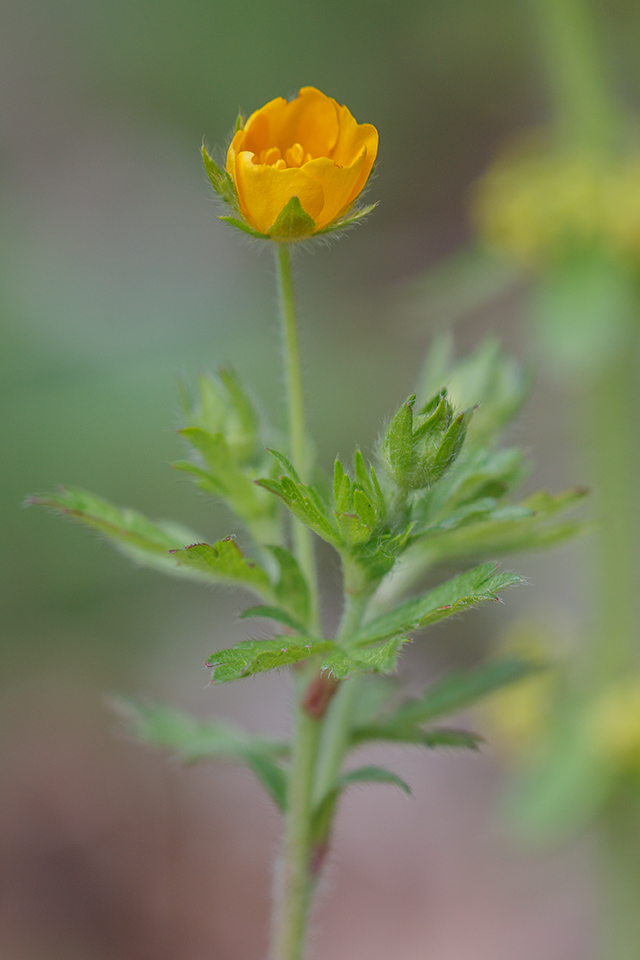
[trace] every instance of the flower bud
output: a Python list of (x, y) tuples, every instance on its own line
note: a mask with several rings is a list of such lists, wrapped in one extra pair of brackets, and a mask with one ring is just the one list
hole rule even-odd
[(415, 490), (430, 486), (439, 480), (457, 458), (465, 438), (469, 414), (468, 410), (456, 416), (444, 390), (437, 394), (415, 415), (413, 409), (416, 398), (413, 394), (394, 416), (385, 434), (381, 448), (381, 455), (397, 486), (404, 491)]

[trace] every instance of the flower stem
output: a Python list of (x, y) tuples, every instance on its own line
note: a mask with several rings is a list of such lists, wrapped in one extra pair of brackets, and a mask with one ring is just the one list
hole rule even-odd
[[(314, 778), (322, 720), (305, 710), (305, 696), (310, 685), (317, 676), (318, 664), (309, 664), (296, 679), (296, 704), (293, 721), (293, 742), (284, 828), (282, 859), (277, 873), (271, 951), (271, 960), (302, 960), (304, 950), (312, 888), (310, 869)], [(302, 480), (306, 481), (310, 466), (310, 458), (305, 423), (301, 364), (289, 246), (285, 243), (276, 243), (276, 249), (282, 338), (286, 379), (289, 455)], [(313, 632), (320, 633), (317, 575), (312, 532), (295, 518), (292, 527), (294, 553), (309, 586), (311, 607), (310, 619)]]
[[(309, 447), (306, 434), (301, 364), (289, 244), (283, 242), (275, 244), (280, 300), (280, 313), (286, 375), (289, 451), (292, 462), (302, 479), (306, 482), (310, 466)], [(295, 555), (309, 584), (312, 610), (311, 619), (314, 629), (319, 629), (319, 610), (316, 565), (313, 544), (313, 533), (303, 524), (294, 518), (292, 532)]]

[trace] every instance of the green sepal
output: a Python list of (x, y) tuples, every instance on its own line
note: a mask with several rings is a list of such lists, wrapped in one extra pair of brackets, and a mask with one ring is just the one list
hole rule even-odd
[(114, 705), (116, 710), (123, 718), (130, 732), (138, 739), (146, 743), (169, 750), (187, 764), (209, 759), (238, 761), (247, 765), (263, 785), (280, 810), (284, 811), (286, 805), (287, 779), (285, 771), (275, 762), (277, 758), (288, 755), (289, 748), (286, 743), (255, 736), (247, 733), (224, 722), (205, 722), (181, 713), (163, 704), (143, 704), (124, 698), (118, 698)]
[(321, 235), (338, 231), (351, 226), (357, 223), (370, 214), (378, 205), (378, 201), (355, 211), (342, 218), (337, 220), (320, 230), (316, 231), (316, 235)]
[(235, 185), (229, 174), (218, 165), (210, 155), (204, 143), (201, 148), (201, 153), (204, 167), (210, 181), (217, 194), (227, 203), (237, 210), (239, 209), (238, 197)]
[(297, 633), (302, 634), (306, 636), (306, 629), (298, 620), (285, 610), (276, 606), (266, 605), (256, 605), (244, 610), (240, 615), (240, 619), (255, 618), (259, 618), (270, 619), (289, 627)]
[(215, 581), (229, 582), (241, 585), (252, 590), (262, 597), (270, 600), (274, 594), (267, 572), (254, 561), (247, 560), (233, 538), (227, 537), (211, 545), (204, 543), (196, 543), (182, 549), (173, 550), (172, 554), (175, 560), (189, 569), (195, 570)]
[(296, 195), (289, 200), (267, 232), (270, 238), (282, 241), (295, 241), (307, 238), (315, 232), (315, 221), (302, 207)]
[(447, 581), (424, 595), (405, 602), (393, 610), (374, 619), (361, 628), (351, 640), (354, 645), (365, 645), (404, 635), (416, 629), (430, 625), (466, 609), (490, 600), (497, 600), (497, 592), (506, 587), (524, 582), (523, 578), (513, 573), (497, 573), (495, 565), (488, 562)]
[(328, 640), (313, 640), (305, 636), (278, 636), (268, 640), (252, 640), (244, 641), (231, 648), (217, 651), (206, 662), (206, 666), (213, 668), (212, 682), (221, 683), (239, 679), (255, 674), (289, 666), (315, 656), (323, 655), (335, 649), (335, 644)]
[(234, 227), (255, 238), (267, 240), (272, 238), (268, 235), (260, 232), (256, 230), (244, 221), (231, 216), (220, 216), (219, 219), (224, 222)]
[(27, 501), (27, 505), (40, 505), (104, 534), (115, 547), (137, 563), (154, 568), (173, 575), (190, 577), (201, 581), (203, 577), (197, 570), (181, 568), (170, 551), (183, 546), (187, 542), (198, 539), (196, 534), (184, 527), (167, 521), (151, 521), (137, 511), (127, 508), (121, 508), (98, 496), (79, 488), (67, 488), (61, 487), (56, 494), (32, 496)]

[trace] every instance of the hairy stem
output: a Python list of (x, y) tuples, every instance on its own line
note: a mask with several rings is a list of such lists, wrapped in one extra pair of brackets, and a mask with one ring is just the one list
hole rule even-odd
[[(310, 456), (305, 424), (302, 372), (292, 274), (290, 249), (287, 243), (275, 243), (280, 301), (280, 315), (286, 377), (288, 424), (289, 454), (294, 465), (303, 480), (307, 480), (310, 467)], [(301, 568), (307, 579), (311, 591), (312, 619), (314, 629), (319, 629), (319, 609), (316, 566), (312, 532), (298, 520), (294, 518), (292, 529), (294, 551)]]
[[(312, 888), (310, 869), (311, 843), (311, 817), (313, 806), (313, 791), (314, 775), (321, 724), (320, 720), (309, 715), (304, 709), (300, 698), (294, 718), (294, 738), (288, 796), (288, 806), (285, 820), (282, 859), (278, 867), (271, 954), (271, 960), (303, 960)], [(305, 676), (305, 683), (299, 686), (305, 689), (309, 678)]]

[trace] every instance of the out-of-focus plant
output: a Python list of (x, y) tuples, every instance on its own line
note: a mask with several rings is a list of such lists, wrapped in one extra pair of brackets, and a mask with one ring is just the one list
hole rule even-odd
[[(233, 371), (201, 379), (193, 397), (185, 401), (186, 424), (180, 432), (192, 455), (174, 466), (191, 476), (197, 488), (225, 503), (252, 543), (245, 552), (231, 535), (210, 542), (177, 524), (153, 521), (83, 490), (69, 489), (31, 499), (102, 533), (134, 561), (207, 584), (234, 584), (258, 600), (240, 615), (274, 627), (270, 639), (249, 639), (209, 656), (213, 684), (227, 683), (273, 670), (289, 669), (295, 693), (291, 740), (284, 741), (243, 731), (219, 719), (202, 722), (165, 706), (124, 702), (131, 729), (144, 741), (167, 748), (187, 762), (216, 758), (240, 761), (254, 772), (284, 817), (282, 851), (277, 872), (271, 956), (276, 960), (298, 960), (303, 956), (309, 909), (330, 841), (333, 820), (342, 794), (354, 783), (390, 783), (409, 793), (409, 787), (392, 771), (376, 766), (344, 766), (361, 745), (379, 740), (426, 748), (477, 748), (475, 734), (439, 725), (441, 719), (541, 667), (528, 657), (504, 657), (446, 677), (410, 700), (392, 678), (404, 646), (424, 628), (498, 597), (499, 592), (522, 579), (486, 560), (508, 552), (552, 545), (578, 532), (579, 523), (559, 517), (583, 498), (582, 488), (552, 495), (543, 491), (519, 499), (514, 495), (527, 471), (522, 451), (499, 446), (500, 434), (522, 404), (529, 381), (492, 340), (462, 361), (454, 362), (449, 341), (439, 341), (431, 352), (420, 384), (389, 420), (370, 459), (357, 449), (349, 463), (337, 458), (330, 478), (316, 467), (306, 430), (290, 257), (293, 242), (349, 225), (373, 208), (353, 209), (371, 170), (378, 142), (374, 127), (357, 124), (347, 109), (312, 88), (304, 88), (294, 101), (275, 100), (238, 124), (223, 171), (205, 149), (203, 162), (215, 189), (238, 215), (222, 219), (273, 244), (279, 272), (288, 415), (286, 454), (275, 448), (278, 434), (261, 420), (251, 398)], [(339, 555), (343, 574), (343, 612), (338, 631), (328, 634), (321, 621), (313, 538), (325, 540)], [(443, 563), (457, 565), (462, 572), (425, 590), (423, 580)]]
[[(540, 52), (555, 111), (554, 125), (516, 140), (492, 164), (473, 190), (472, 216), (480, 242), (423, 284), (423, 288), (463, 311), (513, 285), (521, 284), (530, 332), (542, 362), (571, 384), (576, 398), (576, 435), (588, 466), (597, 504), (589, 609), (582, 625), (583, 639), (557, 666), (553, 677), (521, 687), (539, 730), (522, 741), (521, 772), (512, 802), (520, 824), (530, 836), (549, 840), (595, 821), (601, 840), (605, 895), (598, 955), (604, 960), (632, 960), (640, 955), (640, 770), (637, 760), (640, 605), (638, 406), (638, 372), (640, 368), (640, 148), (636, 124), (614, 91), (601, 50), (601, 39), (589, 0), (535, 0), (532, 6), (540, 39)], [(502, 698), (502, 722), (509, 728), (512, 703)]]

